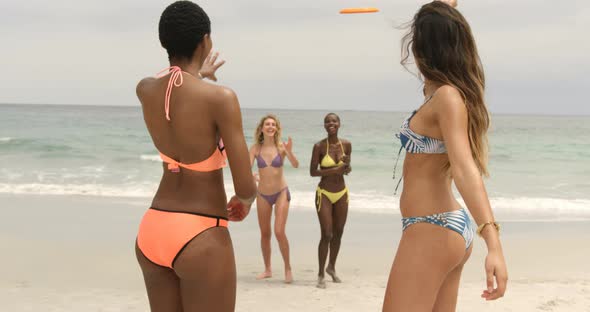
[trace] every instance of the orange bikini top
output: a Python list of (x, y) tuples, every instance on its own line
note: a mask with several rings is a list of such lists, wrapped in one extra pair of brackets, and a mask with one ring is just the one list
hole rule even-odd
[[(168, 164), (168, 169), (172, 172), (179, 172), (181, 167), (193, 171), (206, 172), (218, 170), (226, 166), (226, 154), (222, 139), (220, 139), (217, 147), (211, 156), (205, 160), (191, 164), (184, 164), (169, 157), (160, 152), (160, 157), (162, 161)], [(179, 87), (182, 85), (183, 81), (182, 71), (180, 67), (176, 66), (172, 66), (163, 70), (155, 76), (160, 78), (170, 74), (170, 78), (168, 84), (165, 96), (165, 109), (166, 119), (170, 121), (169, 113), (170, 107), (170, 97), (173, 87)]]

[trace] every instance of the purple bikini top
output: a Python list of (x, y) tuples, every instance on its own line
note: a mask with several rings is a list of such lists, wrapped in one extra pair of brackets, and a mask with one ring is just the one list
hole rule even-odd
[[(270, 166), (275, 167), (273, 168), (278, 168), (282, 167), (283, 163), (283, 159), (281, 158), (280, 154), (277, 149), (277, 154), (273, 159), (271, 162)], [(268, 165), (264, 159), (263, 159), (260, 154), (256, 155), (257, 164), (258, 168), (263, 168), (268, 167)]]

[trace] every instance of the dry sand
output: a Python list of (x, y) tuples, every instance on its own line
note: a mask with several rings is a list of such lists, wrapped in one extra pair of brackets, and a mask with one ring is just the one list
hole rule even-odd
[[(61, 196), (23, 196), (1, 195), (3, 216), (0, 220), (0, 242), (2, 249), (0, 260), (0, 311), (149, 311), (140, 271), (135, 261), (133, 246), (137, 225), (150, 200)], [(317, 270), (316, 249), (320, 230), (313, 211), (293, 210), (289, 217), (287, 232), (290, 242), (295, 282), (291, 285), (282, 284), (283, 270), (277, 243), (273, 242), (273, 278), (262, 281), (255, 280), (255, 276), (262, 269), (257, 222), (254, 213), (244, 222), (231, 225), (238, 269), (238, 284), (237, 311), (380, 311), (387, 278), (400, 234), (399, 215), (350, 213), (337, 268), (343, 284), (328, 283), (326, 290), (315, 288)], [(505, 222), (502, 236), (509, 267), (510, 280), (507, 295), (497, 302), (486, 302), (479, 297), (484, 285), (483, 261), (486, 247), (481, 240), (476, 240), (474, 252), (464, 271), (457, 311), (590, 311), (590, 271), (588, 267), (590, 252), (590, 222)]]

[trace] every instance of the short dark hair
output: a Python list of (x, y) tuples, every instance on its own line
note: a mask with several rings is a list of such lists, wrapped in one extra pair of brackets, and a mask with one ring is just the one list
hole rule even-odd
[(191, 59), (197, 47), (202, 41), (204, 36), (211, 33), (210, 19), (203, 9), (198, 5), (190, 1), (176, 1), (168, 6), (163, 12), (160, 18), (159, 25), (159, 39), (163, 48), (167, 51), (169, 59), (178, 58), (187, 59)]
[(340, 117), (335, 113), (331, 112), (327, 114), (326, 114), (324, 118), (324, 121), (328, 116), (332, 115), (336, 117), (339, 122), (340, 122)]

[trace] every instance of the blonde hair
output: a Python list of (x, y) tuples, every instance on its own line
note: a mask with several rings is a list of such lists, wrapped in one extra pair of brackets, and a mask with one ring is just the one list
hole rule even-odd
[(254, 138), (256, 140), (256, 144), (257, 144), (261, 145), (264, 141), (264, 134), (262, 133), (262, 129), (264, 125), (264, 123), (267, 119), (271, 119), (275, 121), (277, 130), (274, 135), (274, 142), (275, 146), (279, 147), (279, 143), (281, 142), (281, 134), (282, 130), (281, 125), (279, 120), (275, 115), (271, 114), (268, 114), (263, 117), (260, 120), (257, 126), (255, 131)]

